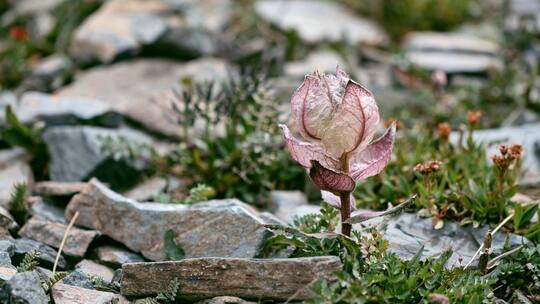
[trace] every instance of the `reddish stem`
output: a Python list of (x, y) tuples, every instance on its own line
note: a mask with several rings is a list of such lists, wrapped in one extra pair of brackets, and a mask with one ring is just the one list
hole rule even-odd
[[(351, 233), (352, 225), (344, 222), (349, 219), (351, 214), (350, 197), (351, 192), (344, 192), (340, 194), (341, 208), (341, 222), (342, 227), (341, 232), (346, 236), (350, 237)], [(344, 154), (340, 160), (343, 172), (348, 173), (349, 169), (349, 164), (348, 155)]]
[(350, 200), (350, 192), (345, 192), (347, 193), (342, 193), (340, 194), (341, 206), (341, 220), (342, 224), (341, 231), (343, 235), (350, 237), (351, 233), (352, 225), (344, 222), (350, 218), (351, 211)]

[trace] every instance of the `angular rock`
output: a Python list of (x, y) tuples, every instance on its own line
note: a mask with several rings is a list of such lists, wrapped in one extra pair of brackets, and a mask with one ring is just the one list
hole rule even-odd
[(355, 15), (346, 8), (334, 2), (322, 1), (292, 0), (287, 1), (275, 0), (260, 0), (255, 3), (255, 9), (258, 15), (266, 21), (274, 24), (284, 31), (295, 30), (301, 38), (307, 42), (313, 43), (325, 41), (336, 42), (341, 41), (344, 39), (348, 42), (354, 44), (364, 43), (374, 45), (385, 43), (387, 41), (387, 37), (382, 29), (372, 22)]
[(162, 193), (166, 189), (167, 185), (167, 179), (160, 177), (154, 177), (144, 181), (144, 182), (138, 185), (134, 188), (125, 193), (124, 195), (129, 198), (138, 201), (146, 201), (152, 199), (156, 195)]
[(0, 169), (0, 206), (9, 209), (8, 205), (11, 199), (11, 195), (15, 185), (23, 183), (31, 186), (33, 179), (33, 175), (32, 171), (30, 167), (26, 162), (22, 161), (13, 161), (11, 164), (4, 168)]
[(32, 74), (35, 76), (50, 78), (54, 78), (62, 75), (72, 68), (73, 63), (71, 62), (70, 58), (64, 55), (60, 54), (54, 54), (40, 60), (39, 62), (32, 67)]
[(68, 276), (67, 276), (62, 279), (62, 283), (69, 285), (91, 290), (95, 289), (93, 284), (91, 282), (87, 274), (80, 270), (75, 270), (71, 272), (70, 272)]
[(19, 227), (17, 223), (6, 209), (0, 206), (0, 227), (4, 228), (8, 230), (15, 230)]
[(288, 223), (292, 223), (295, 218), (302, 216), (309, 213), (318, 213), (320, 209), (319, 206), (309, 205), (307, 199), (304, 194), (300, 191), (273, 191), (270, 193), (273, 212), (279, 219)]
[(132, 252), (128, 250), (119, 247), (106, 245), (107, 246), (101, 246), (95, 249), (95, 253), (99, 261), (104, 264), (116, 268), (121, 266), (126, 263), (131, 263), (144, 262), (144, 258), (138, 254)]
[(98, 99), (87, 97), (66, 97), (31, 91), (23, 94), (19, 103), (13, 110), (22, 123), (33, 123), (37, 121), (43, 121), (48, 125), (74, 125), (86, 122), (99, 122), (99, 124), (110, 127), (118, 126), (122, 121), (121, 116), (113, 110), (110, 105)]
[(455, 33), (423, 32), (416, 32), (408, 35), (403, 44), (406, 58), (412, 63), (417, 66), (429, 70), (441, 70), (447, 73), (480, 73), (485, 72), (488, 68), (500, 66), (501, 62), (497, 57), (497, 53), (499, 48), (497, 44), (479, 37)]
[(6, 252), (11, 258), (14, 254), (15, 252), (15, 244), (10, 240), (3, 239), (1, 240), (0, 241), (0, 252)]
[(11, 260), (10, 255), (8, 252), (4, 251), (0, 251), (0, 286), (5, 282), (10, 280), (17, 272), (17, 271), (16, 267), (11, 264)]
[[(20, 239), (10, 240), (15, 247), (13, 259), (19, 261), (23, 259), (24, 255), (33, 251), (37, 251), (40, 252), (39, 261), (40, 265), (44, 267), (52, 267), (54, 263), (57, 253), (57, 251), (47, 245), (37, 241), (25, 238), (18, 238)], [(64, 269), (66, 266), (66, 262), (62, 255), (60, 256), (57, 268), (60, 269)]]
[[(519, 178), (520, 185), (525, 186), (532, 186), (540, 184), (540, 160), (537, 156), (540, 151), (540, 124), (530, 124), (514, 127), (508, 127), (496, 129), (490, 129), (478, 130), (473, 133), (473, 138), (477, 143), (481, 143), (487, 146), (486, 153), (488, 157), (499, 153), (498, 148), (500, 144), (519, 144), (523, 146), (524, 150), (521, 176)], [(454, 133), (451, 136), (452, 142), (457, 143), (460, 134)]]
[[(108, 63), (122, 55), (129, 55), (139, 52), (144, 46), (167, 45), (191, 57), (215, 52), (217, 47), (211, 33), (217, 34), (222, 31), (225, 24), (230, 17), (230, 1), (179, 1), (139, 0), (113, 0), (107, 2), (96, 12), (88, 18), (84, 22), (76, 31), (72, 40), (71, 53), (77, 58), (84, 61), (95, 59)], [(173, 39), (181, 34), (184, 39)]]
[(76, 264), (75, 268), (80, 271), (88, 275), (92, 275), (97, 276), (103, 278), (106, 282), (110, 282), (112, 280), (113, 276), (113, 270), (110, 268), (106, 266), (97, 263), (90, 260), (85, 259)]
[(166, 290), (171, 280), (178, 279), (181, 287), (180, 292), (181, 298), (190, 300), (213, 297), (225, 294), (242, 298), (259, 300), (263, 299), (288, 300), (295, 294), (294, 300), (301, 300), (310, 298), (309, 285), (318, 279), (332, 279), (335, 272), (341, 270), (341, 263), (338, 257), (332, 256), (282, 259), (250, 259), (228, 258), (203, 258), (185, 259), (180, 261), (127, 264), (123, 265), (123, 275), (121, 289), (121, 293), (126, 296), (146, 296), (155, 294)]
[(51, 291), (54, 303), (59, 304), (103, 304), (108, 303), (127, 304), (130, 302), (120, 295), (108, 292), (87, 289), (69, 285), (61, 283), (58, 283), (53, 286)]
[(235, 74), (235, 68), (223, 60), (211, 58), (202, 58), (185, 63), (156, 59), (143, 59), (120, 63), (109, 66), (98, 67), (84, 72), (76, 77), (74, 82), (57, 93), (62, 96), (86, 97), (98, 99), (110, 105), (116, 111), (139, 123), (147, 129), (172, 137), (178, 138), (182, 132), (182, 128), (176, 122), (178, 118), (171, 108), (171, 102), (175, 100), (174, 91), (180, 89), (179, 84), (181, 79), (191, 79), (196, 82), (213, 81), (219, 82), (225, 79), (229, 74)]
[(60, 207), (54, 205), (48, 202), (44, 202), (42, 198), (38, 196), (33, 196), (31, 197), (27, 197), (25, 201), (25, 206), (29, 214), (36, 216), (49, 221), (56, 222), (67, 225), (67, 221), (64, 215), (64, 209)]
[[(463, 256), (463, 263), (465, 264), (469, 262), (483, 241), (483, 235), (479, 236), (475, 229), (469, 226), (463, 227), (456, 222), (446, 222), (443, 228), (437, 230), (433, 229), (431, 218), (419, 218), (416, 214), (404, 213), (388, 220), (386, 232), (381, 231), (383, 237), (389, 241), (389, 249), (397, 254), (404, 259), (411, 259), (423, 246), (422, 258), (438, 255), (445, 250), (452, 249), (453, 253), (448, 262), (446, 267), (452, 267), (459, 266), (459, 258)], [(494, 237), (492, 248), (494, 254), (500, 253), (506, 234), (499, 232)], [(510, 245), (513, 246), (528, 242), (524, 237), (512, 234), (507, 234), (510, 238)]]
[(86, 183), (80, 182), (66, 182), (46, 181), (42, 181), (34, 184), (33, 193), (38, 195), (45, 196), (71, 196), (81, 191), (86, 185)]
[(8, 281), (3, 285), (0, 291), (0, 302), (5, 303), (35, 304), (46, 304), (49, 302), (47, 296), (41, 286), (41, 283), (38, 275), (34, 272), (24, 272), (16, 274)]
[[(26, 222), (19, 232), (21, 236), (36, 240), (42, 242), (55, 248), (59, 248), (60, 245), (67, 226), (61, 223), (46, 220), (37, 216), (34, 216)], [(96, 231), (84, 230), (76, 227), (72, 227), (69, 232), (62, 252), (68, 255), (78, 257), (83, 257), (85, 254), (90, 244), (100, 233)]]
[(172, 230), (176, 244), (182, 247), (187, 257), (217, 256), (226, 257), (252, 257), (256, 256), (267, 235), (266, 229), (262, 226), (264, 222), (246, 205), (236, 200), (215, 200), (189, 206), (157, 203), (140, 203), (126, 198), (112, 191), (93, 178), (84, 190), (72, 199), (66, 209), (66, 217), (70, 219), (77, 210), (81, 213), (76, 222), (80, 226), (95, 229), (117, 241), (121, 242), (133, 251), (140, 252), (148, 259), (158, 261), (168, 259), (164, 247), (164, 236), (167, 231)]
[[(72, 126), (74, 127), (55, 127), (49, 128), (44, 132), (43, 139), (48, 146), (50, 157), (50, 176), (53, 181), (80, 181), (86, 179), (96, 168), (100, 164), (110, 157), (103, 150), (104, 141), (108, 138), (122, 138), (131, 143), (146, 145), (151, 144), (152, 140), (150, 137), (140, 132), (129, 129), (109, 129), (94, 127)], [(137, 168), (137, 164), (132, 165)]]

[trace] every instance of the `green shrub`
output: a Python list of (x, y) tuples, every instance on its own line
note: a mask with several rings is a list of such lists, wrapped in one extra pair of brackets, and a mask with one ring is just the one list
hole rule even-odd
[(342, 0), (348, 5), (357, 11), (371, 17), (377, 21), (382, 25), (393, 40), (398, 41), (406, 34), (412, 31), (444, 31), (449, 30), (472, 18), (471, 10), (476, 1), (472, 0), (367, 0)]

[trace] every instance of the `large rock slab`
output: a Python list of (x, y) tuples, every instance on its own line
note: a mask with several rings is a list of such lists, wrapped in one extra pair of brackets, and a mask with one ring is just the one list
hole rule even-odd
[[(459, 260), (463, 256), (463, 264), (468, 263), (483, 242), (484, 236), (488, 229), (487, 227), (481, 230), (475, 229), (470, 226), (463, 227), (456, 222), (447, 221), (442, 229), (433, 229), (431, 218), (420, 218), (417, 214), (404, 213), (388, 220), (386, 231), (381, 231), (383, 237), (389, 241), (389, 249), (397, 254), (404, 259), (411, 259), (423, 246), (422, 258), (426, 258), (430, 256), (436, 256), (445, 250), (452, 249), (453, 253), (448, 262), (446, 267), (454, 267), (460, 265)], [(494, 236), (492, 244), (492, 250), (495, 254), (500, 253), (504, 244), (504, 240), (507, 234), (499, 232)], [(509, 245), (512, 247), (530, 242), (521, 236), (512, 234), (508, 234), (510, 242)]]
[(224, 80), (229, 74), (235, 75), (235, 68), (223, 60), (211, 58), (204, 58), (184, 63), (180, 63), (173, 61), (157, 59), (142, 59), (119, 63), (109, 66), (98, 67), (84, 72), (76, 77), (73, 83), (57, 93), (62, 96), (87, 97), (99, 99), (113, 107), (115, 111), (123, 114), (150, 130), (172, 137), (179, 137), (182, 133), (182, 129), (177, 122), (177, 117), (171, 107), (171, 102), (176, 99), (174, 91), (180, 89), (180, 79), (191, 79), (196, 82), (212, 81), (217, 82)]
[(255, 9), (258, 15), (266, 21), (274, 24), (285, 31), (293, 30), (297, 32), (301, 38), (307, 42), (313, 43), (325, 41), (336, 42), (344, 40), (354, 44), (360, 43), (373, 44), (380, 44), (386, 42), (387, 36), (377, 25), (370, 21), (355, 15), (349, 10), (335, 2), (323, 1), (293, 0), (286, 1), (276, 0), (260, 0), (255, 3)]
[[(36, 240), (58, 249), (60, 245), (67, 227), (67, 225), (57, 222), (48, 221), (38, 216), (34, 216), (26, 222), (19, 232), (21, 236)], [(83, 257), (91, 243), (100, 233), (96, 231), (84, 230), (76, 227), (72, 227), (69, 232), (63, 248), (63, 253), (77, 257)]]
[(81, 213), (76, 222), (80, 226), (95, 229), (117, 241), (121, 242), (133, 251), (140, 252), (148, 259), (156, 261), (167, 260), (167, 255), (164, 248), (164, 235), (170, 229), (174, 234), (176, 243), (183, 248), (187, 257), (204, 257), (208, 256), (223, 257), (252, 257), (256, 256), (265, 239), (267, 232), (263, 225), (264, 223), (249, 206), (234, 199), (210, 201), (189, 206), (183, 205), (152, 203), (139, 203), (112, 191), (93, 178), (84, 190), (72, 199), (66, 209), (66, 217), (70, 219), (77, 210)]
[(23, 272), (16, 274), (7, 282), (3, 285), (0, 291), (0, 303), (38, 304), (46, 304), (49, 302), (47, 296), (42, 288), (39, 276), (34, 272)]
[(103, 149), (104, 142), (107, 138), (111, 138), (115, 139), (122, 138), (133, 144), (148, 145), (152, 143), (152, 138), (140, 132), (129, 129), (109, 129), (96, 127), (74, 126), (65, 126), (48, 128), (43, 135), (43, 139), (48, 147), (50, 158), (50, 176), (53, 181), (81, 181), (89, 177), (96, 167), (110, 157)]
[(59, 96), (38, 92), (31, 91), (23, 94), (18, 104), (13, 110), (21, 122), (29, 124), (38, 121), (42, 121), (49, 125), (73, 125), (88, 122), (98, 123), (110, 127), (117, 126), (121, 123), (122, 119), (120, 115), (114, 111), (110, 105), (98, 99), (87, 97)]
[(413, 64), (421, 68), (429, 70), (441, 70), (447, 73), (480, 73), (485, 72), (488, 68), (500, 66), (500, 61), (497, 57), (499, 46), (495, 43), (478, 37), (465, 34), (453, 33), (425, 32), (416, 32), (408, 35), (403, 44), (406, 58)]
[(56, 283), (52, 288), (52, 297), (55, 304), (103, 304), (108, 303), (127, 304), (130, 302), (120, 295), (108, 292), (87, 289), (61, 283)]
[[(508, 127), (496, 129), (487, 129), (474, 131), (473, 138), (476, 142), (481, 143), (487, 146), (486, 152), (488, 157), (499, 153), (498, 148), (500, 144), (519, 144), (523, 146), (524, 150), (522, 170), (519, 180), (520, 185), (527, 186), (532, 186), (540, 184), (540, 160), (537, 155), (540, 150), (540, 124), (531, 124), (514, 127)], [(460, 134), (454, 133), (450, 137), (453, 142), (457, 142)]]
[(294, 300), (301, 300), (310, 298), (309, 286), (318, 279), (331, 279), (336, 271), (340, 271), (342, 266), (338, 257), (332, 256), (280, 259), (249, 259), (227, 258), (199, 258), (170, 262), (142, 263), (127, 264), (123, 265), (123, 276), (121, 284), (121, 293), (126, 296), (147, 296), (166, 291), (170, 281), (178, 278), (181, 287), (180, 296), (185, 299), (200, 299), (213, 297), (226, 294), (243, 298), (261, 300), (261, 299), (288, 300), (294, 296)]

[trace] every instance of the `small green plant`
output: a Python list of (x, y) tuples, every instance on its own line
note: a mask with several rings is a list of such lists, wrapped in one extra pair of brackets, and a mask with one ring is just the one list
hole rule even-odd
[[(360, 205), (373, 209), (385, 209), (388, 202), (402, 202), (415, 193), (419, 195), (415, 205), (422, 216), (431, 217), (436, 228), (443, 228), (445, 220), (456, 220), (464, 224), (472, 224), (476, 227), (482, 225), (496, 225), (513, 212), (517, 205), (510, 201), (518, 189), (517, 182), (521, 166), (522, 150), (520, 145), (500, 146), (499, 154), (494, 155), (490, 161), (487, 157), (485, 145), (481, 145), (474, 142), (471, 135), (478, 126), (480, 117), (478, 113), (471, 112), (468, 118), (469, 131), (461, 130), (456, 137), (457, 142), (454, 146), (449, 142), (450, 126), (443, 123), (433, 130), (417, 126), (402, 132), (402, 137), (397, 139), (395, 154), (396, 158), (389, 163), (387, 170), (378, 176), (359, 185), (355, 194)], [(520, 216), (518, 209), (518, 217), (514, 223), (519, 224), (517, 232), (525, 235), (532, 224), (529, 220), (530, 212), (526, 217)]]
[[(461, 267), (447, 268), (447, 262), (451, 255), (450, 251), (443, 252), (436, 257), (420, 260), (422, 249), (411, 260), (402, 260), (395, 254), (388, 250), (389, 243), (374, 228), (363, 232), (353, 231), (351, 239), (332, 232), (335, 227), (331, 223), (338, 219), (338, 214), (325, 216), (305, 216), (298, 222), (303, 224), (298, 227), (284, 227), (273, 225), (267, 225), (276, 234), (266, 242), (265, 253), (271, 255), (284, 249), (291, 257), (333, 255), (340, 257), (343, 263), (343, 269), (337, 273), (334, 281), (317, 281), (310, 286), (314, 294), (314, 298), (305, 302), (311, 304), (350, 303), (481, 303), (485, 298), (491, 301), (498, 299), (509, 301), (516, 298), (517, 291), (533, 302), (538, 299), (540, 286), (537, 282), (540, 275), (540, 245), (528, 246), (514, 249), (504, 248), (505, 252), (498, 257), (487, 256), (486, 274), (476, 269), (466, 269)], [(317, 233), (306, 233), (297, 229), (304, 227), (317, 227)], [(445, 302), (435, 302), (436, 298)]]
[(19, 183), (14, 186), (11, 194), (11, 198), (9, 202), (9, 210), (12, 215), (18, 224), (23, 224), (28, 216), (27, 212), (28, 213), (24, 204), (25, 199), (27, 195), (27, 185), (24, 183)]
[(342, 0), (348, 5), (357, 11), (373, 18), (381, 24), (394, 41), (399, 41), (406, 33), (414, 31), (444, 31), (449, 30), (473, 18), (472, 11), (475, 1), (471, 0), (403, 0), (399, 1), (387, 0), (376, 1), (372, 0), (363, 0), (359, 1), (351, 0)]
[(182, 247), (176, 243), (174, 231), (169, 229), (165, 232), (164, 239), (164, 243), (165, 251), (169, 260), (180, 260), (184, 258), (185, 257), (185, 253)]
[(176, 303), (176, 299), (178, 294), (180, 290), (180, 284), (179, 280), (175, 278), (169, 284), (167, 291), (158, 294), (156, 297), (143, 299), (142, 302), (144, 304), (172, 304)]
[[(265, 208), (268, 203), (268, 192), (275, 189), (303, 189), (305, 172), (302, 168), (291, 166), (292, 161), (283, 148), (283, 141), (275, 124), (279, 114), (263, 77), (245, 72), (239, 77), (233, 77), (222, 83), (195, 83), (189, 79), (182, 79), (183, 90), (176, 93), (177, 99), (173, 104), (184, 138), (174, 151), (164, 156), (159, 155), (151, 146), (131, 145), (116, 139), (105, 139), (103, 149), (117, 160), (121, 159), (142, 161), (146, 162), (152, 173), (177, 176), (187, 182), (188, 188), (195, 189), (193, 193), (186, 193), (183, 199), (170, 198), (166, 195), (159, 195), (158, 201), (167, 202), (192, 203), (200, 199), (199, 194), (213, 198), (211, 187), (215, 193), (215, 198), (238, 198), (248, 203)], [(206, 184), (206, 190), (197, 185)]]
[(18, 267), (17, 265), (17, 270), (18, 272), (22, 272), (31, 271), (38, 266), (39, 266), (39, 262), (38, 260), (41, 254), (40, 252), (34, 250), (29, 252), (24, 256), (24, 257)]
[(41, 136), (42, 134), (43, 128), (39, 126), (31, 127), (21, 123), (9, 105), (5, 110), (5, 126), (0, 129), (0, 140), (10, 146), (15, 147), (20, 147), (24, 149), (32, 156), (31, 165), (36, 178), (38, 180), (43, 179), (48, 176), (47, 172), (48, 154), (47, 146), (43, 141)]
[(95, 289), (103, 291), (112, 292), (119, 292), (119, 286), (116, 285), (106, 281), (105, 279), (98, 275), (92, 274), (86, 274), (86, 276), (91, 283), (94, 287)]
[(53, 285), (60, 281), (68, 275), (68, 272), (58, 272), (53, 275), (53, 276), (46, 280), (42, 281), (42, 287), (46, 294), (49, 294)]

